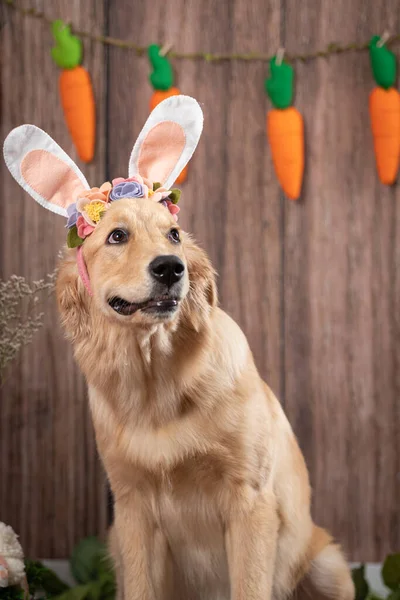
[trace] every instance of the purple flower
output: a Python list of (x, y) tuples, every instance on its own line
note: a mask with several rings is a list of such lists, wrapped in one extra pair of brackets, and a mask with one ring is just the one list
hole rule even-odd
[(145, 190), (144, 186), (140, 183), (136, 181), (126, 181), (117, 184), (113, 187), (108, 198), (113, 201), (124, 198), (139, 198), (145, 196)]
[(79, 214), (76, 207), (76, 203), (75, 203), (68, 205), (67, 210), (68, 218), (66, 226), (67, 228), (71, 228), (72, 227), (76, 224)]

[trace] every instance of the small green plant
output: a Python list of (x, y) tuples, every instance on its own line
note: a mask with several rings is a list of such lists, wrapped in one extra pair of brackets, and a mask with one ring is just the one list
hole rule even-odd
[[(38, 561), (26, 560), (25, 567), (30, 599), (59, 600), (115, 600), (115, 580), (112, 566), (108, 556), (106, 546), (95, 537), (89, 537), (79, 542), (74, 549), (70, 561), (71, 571), (78, 585), (71, 587), (59, 579), (55, 573)], [(0, 588), (0, 600), (26, 600), (22, 588), (18, 586), (12, 586), (5, 588)]]
[[(389, 555), (384, 562), (381, 573), (383, 582), (391, 591), (385, 600), (400, 600), (400, 553)], [(360, 565), (362, 566), (353, 569), (352, 573), (356, 591), (355, 600), (384, 600), (370, 591), (368, 583), (365, 578), (365, 565)]]
[(115, 596), (115, 580), (112, 565), (108, 555), (106, 545), (102, 543), (95, 537), (90, 537), (83, 540), (75, 547), (70, 560), (71, 571), (75, 579), (79, 585), (68, 589), (64, 593), (57, 597), (57, 600), (114, 600)]

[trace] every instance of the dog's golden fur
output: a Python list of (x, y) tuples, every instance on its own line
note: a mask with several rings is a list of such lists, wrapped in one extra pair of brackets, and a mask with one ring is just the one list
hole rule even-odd
[[(60, 267), (57, 287), (58, 301), (64, 326), (74, 346), (75, 356), (87, 380), (97, 443), (115, 498), (115, 522), (110, 534), (110, 545), (117, 569), (119, 597), (131, 600), (279, 600), (291, 595), (349, 600), (355, 596), (346, 561), (327, 533), (313, 524), (310, 515), (310, 492), (307, 470), (297, 442), (278, 401), (259, 376), (243, 332), (218, 306), (214, 272), (206, 255), (185, 233), (181, 244), (173, 244), (166, 234), (175, 224), (165, 208), (150, 201), (125, 199), (114, 203), (82, 247), (94, 294), (91, 299), (78, 276), (75, 251), (68, 251)], [(178, 312), (163, 320), (139, 310), (131, 316), (117, 315), (106, 302), (113, 294), (138, 303), (152, 296), (152, 283), (147, 266), (157, 255), (177, 254), (186, 266)], [(107, 235), (117, 227), (130, 231), (127, 244), (106, 245)]]

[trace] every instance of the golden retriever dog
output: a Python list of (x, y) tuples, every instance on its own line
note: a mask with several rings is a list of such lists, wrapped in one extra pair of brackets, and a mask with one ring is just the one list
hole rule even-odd
[(57, 297), (62, 321), (88, 385), (90, 405), (98, 448), (114, 496), (115, 520), (110, 533), (110, 547), (116, 566), (119, 600), (281, 600), (292, 597), (299, 598), (353, 600), (354, 587), (344, 556), (329, 534), (314, 524), (310, 515), (310, 488), (307, 470), (296, 439), (277, 399), (260, 377), (245, 337), (238, 325), (218, 306), (215, 273), (205, 253), (179, 226), (164, 204), (147, 199), (124, 197), (110, 204), (91, 234), (86, 237), (80, 249), (90, 282), (90, 294), (78, 267), (76, 248), (67, 249), (59, 267)]

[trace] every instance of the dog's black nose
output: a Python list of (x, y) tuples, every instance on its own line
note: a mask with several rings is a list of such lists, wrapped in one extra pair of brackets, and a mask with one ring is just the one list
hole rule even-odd
[(175, 283), (181, 279), (185, 271), (185, 267), (182, 261), (176, 255), (166, 255), (158, 257), (151, 262), (149, 266), (150, 272), (153, 278), (160, 283), (164, 284), (169, 288)]

